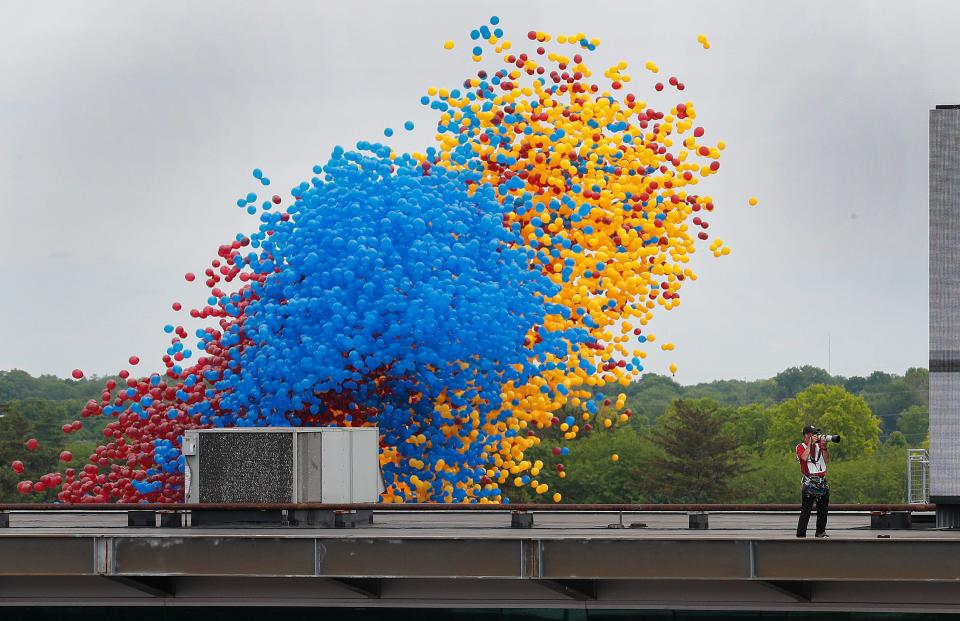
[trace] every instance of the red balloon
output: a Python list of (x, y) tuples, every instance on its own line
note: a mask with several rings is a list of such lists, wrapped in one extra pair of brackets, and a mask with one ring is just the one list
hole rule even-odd
[(279, 195), (274, 195), (272, 198), (272, 202), (275, 204), (280, 204), (282, 199), (281, 198)]
[(25, 469), (24, 465), (20, 460), (16, 460), (12, 462), (11, 466), (14, 472), (18, 474), (22, 474)]
[(194, 281), (196, 277), (195, 274), (191, 273), (187, 272), (184, 277), (186, 281), (190, 282)]
[(26, 442), (26, 448), (31, 451), (35, 451), (38, 447), (38, 442), (36, 439), (32, 438)]
[(172, 305), (172, 309), (175, 311), (179, 311), (183, 308), (182, 307), (181, 303), (175, 301)]
[(139, 363), (140, 359), (136, 356), (131, 356), (128, 361), (130, 365), (136, 365)]
[(65, 450), (60, 453), (59, 458), (61, 461), (66, 462), (70, 462), (73, 458), (73, 454), (69, 451)]
[(31, 493), (33, 490), (33, 483), (30, 481), (23, 481), (17, 484), (17, 491), (20, 493)]
[(562, 451), (560, 447), (553, 447), (552, 450), (552, 452), (554, 456), (558, 456), (560, 455)]
[(73, 378), (78, 380), (82, 378), (83, 378), (84, 374), (82, 370), (78, 369), (74, 369), (72, 372), (72, 376)]

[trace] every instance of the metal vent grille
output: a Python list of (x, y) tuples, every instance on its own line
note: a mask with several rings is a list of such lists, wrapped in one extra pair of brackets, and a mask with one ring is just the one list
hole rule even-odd
[(200, 503), (253, 503), (290, 502), (293, 497), (293, 448), (292, 435), (287, 433), (203, 433), (199, 434), (199, 489)]

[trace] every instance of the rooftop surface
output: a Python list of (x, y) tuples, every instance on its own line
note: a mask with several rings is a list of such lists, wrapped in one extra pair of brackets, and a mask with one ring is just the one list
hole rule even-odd
[(955, 611), (960, 607), (960, 531), (937, 531), (917, 513), (911, 530), (872, 530), (869, 512), (831, 514), (826, 540), (812, 538), (795, 538), (797, 513), (710, 512), (708, 530), (690, 530), (688, 513), (533, 512), (534, 528), (511, 528), (510, 512), (374, 512), (374, 524), (354, 528), (244, 527), (128, 528), (125, 512), (10, 513), (10, 527), (0, 529), (0, 605), (118, 604), (151, 605), (243, 605), (465, 607), (645, 608), (754, 610)]
[[(424, 513), (377, 511), (372, 525), (349, 529), (321, 529), (274, 527), (156, 529), (128, 528), (126, 512), (104, 512), (88, 513), (72, 512), (10, 512), (10, 529), (0, 529), (0, 537), (32, 535), (41, 536), (64, 535), (119, 535), (165, 537), (209, 536), (213, 534), (225, 536), (287, 537), (332, 536), (350, 538), (442, 538), (527, 539), (532, 537), (622, 539), (795, 539), (798, 513), (725, 512), (709, 513), (709, 530), (690, 530), (687, 512), (587, 512), (565, 513), (532, 511), (535, 523), (531, 529), (510, 528), (510, 515), (507, 511), (478, 513), (433, 511)], [(846, 540), (873, 540), (883, 535), (898, 539), (960, 540), (960, 531), (939, 531), (919, 523), (911, 530), (872, 530), (870, 515), (865, 512), (830, 513), (828, 528), (831, 538)], [(809, 534), (812, 538), (816, 515), (811, 515)], [(925, 514), (921, 513), (914, 516), (916, 522)]]

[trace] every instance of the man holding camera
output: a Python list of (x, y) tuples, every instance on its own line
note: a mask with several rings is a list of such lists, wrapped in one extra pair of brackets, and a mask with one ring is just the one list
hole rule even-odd
[(805, 538), (809, 520), (814, 503), (817, 505), (816, 538), (827, 538), (826, 529), (829, 500), (829, 490), (826, 479), (826, 471), (830, 458), (827, 444), (833, 437), (821, 435), (821, 430), (812, 425), (808, 425), (803, 428), (803, 441), (796, 446), (796, 454), (803, 474), (802, 485), (802, 506), (796, 534), (797, 538)]

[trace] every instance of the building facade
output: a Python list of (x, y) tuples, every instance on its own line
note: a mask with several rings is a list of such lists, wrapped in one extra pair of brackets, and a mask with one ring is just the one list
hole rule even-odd
[(930, 499), (938, 505), (938, 526), (960, 528), (960, 105), (938, 106), (929, 113), (929, 267), (930, 411)]

